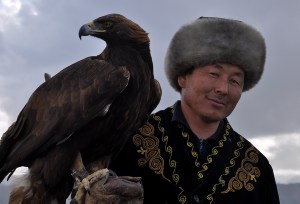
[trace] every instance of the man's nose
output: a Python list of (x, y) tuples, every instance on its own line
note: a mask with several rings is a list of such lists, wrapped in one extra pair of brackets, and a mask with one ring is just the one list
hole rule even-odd
[(226, 95), (228, 94), (229, 89), (229, 85), (228, 80), (224, 79), (221, 79), (221, 78), (217, 80), (215, 84), (215, 92), (219, 94)]

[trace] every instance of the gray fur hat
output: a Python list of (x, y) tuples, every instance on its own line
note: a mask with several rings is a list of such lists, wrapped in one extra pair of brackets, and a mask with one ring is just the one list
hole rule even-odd
[(181, 27), (175, 34), (168, 48), (165, 60), (165, 71), (170, 84), (177, 91), (181, 91), (177, 81), (178, 76), (186, 73), (195, 67), (199, 67), (217, 63), (227, 63), (238, 66), (245, 71), (245, 81), (243, 91), (246, 91), (255, 86), (260, 79), (263, 72), (266, 54), (266, 46), (263, 36), (254, 28), (240, 21), (235, 20), (211, 17), (200, 17), (200, 18), (192, 22)]

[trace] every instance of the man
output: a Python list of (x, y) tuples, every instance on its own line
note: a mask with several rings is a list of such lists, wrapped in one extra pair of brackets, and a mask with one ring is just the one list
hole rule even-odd
[(253, 88), (260, 79), (264, 68), (266, 48), (262, 35), (254, 28), (240, 21), (225, 19), (200, 17), (200, 18), (180, 28), (174, 35), (167, 52), (165, 62), (165, 69), (167, 77), (171, 85), (181, 96), (181, 101), (176, 102), (173, 106), (151, 115), (149, 119), (129, 141), (117, 159), (110, 167), (119, 175), (141, 176), (144, 189), (144, 203), (154, 204), (159, 203), (209, 203), (215, 204), (226, 203), (235, 204), (239, 203), (248, 204), (279, 204), (279, 198), (272, 168), (266, 157), (242, 136), (235, 132), (226, 118), (233, 111), (243, 92)]

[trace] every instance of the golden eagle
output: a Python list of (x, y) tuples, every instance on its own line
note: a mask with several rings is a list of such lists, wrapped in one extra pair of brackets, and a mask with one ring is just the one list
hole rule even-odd
[(77, 168), (76, 163), (82, 161), (89, 171), (95, 171), (95, 169), (89, 169), (88, 164), (97, 163), (96, 168), (106, 168), (111, 160), (116, 156), (130, 135), (134, 133), (147, 118), (160, 101), (161, 91), (159, 84), (154, 78), (152, 60), (150, 50), (150, 41), (146, 32), (140, 26), (120, 14), (110, 14), (98, 18), (82, 26), (79, 31), (79, 37), (89, 35), (104, 40), (107, 45), (100, 55), (88, 57), (67, 67), (54, 76), (49, 78), (35, 90), (18, 116), (16, 121), (3, 135), (0, 145), (0, 182), (8, 175), (10, 176), (20, 166), (28, 167), (27, 183), (22, 182), (14, 189), (10, 199), (21, 203), (18, 199), (23, 199), (22, 203), (65, 203), (72, 189), (74, 181), (71, 175), (71, 168), (76, 172), (72, 172), (81, 179), (87, 175), (85, 169)]

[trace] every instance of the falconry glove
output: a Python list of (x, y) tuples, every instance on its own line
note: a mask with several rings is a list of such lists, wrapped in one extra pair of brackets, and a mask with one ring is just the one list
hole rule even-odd
[[(107, 173), (108, 169), (102, 169), (88, 176), (84, 179), (81, 182), (75, 189), (76, 193), (72, 199), (71, 203), (74, 204), (135, 204), (143, 204), (143, 189), (140, 177), (118, 176), (113, 173)], [(86, 188), (85, 183), (89, 184), (88, 191)]]

